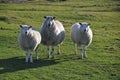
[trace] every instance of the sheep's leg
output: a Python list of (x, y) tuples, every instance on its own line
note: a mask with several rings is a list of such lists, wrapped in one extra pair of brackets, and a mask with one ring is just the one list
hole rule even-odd
[(77, 53), (77, 45), (78, 44), (74, 43), (74, 50), (75, 56)]
[(80, 47), (80, 59), (82, 59), (83, 58), (82, 47), (81, 45)]
[(50, 47), (48, 45), (47, 49), (48, 53), (48, 58), (50, 58)]
[(30, 51), (30, 63), (33, 63), (32, 55), (32, 51)]
[(58, 44), (58, 54), (60, 54), (60, 44)]
[(26, 57), (25, 62), (28, 62), (28, 51), (26, 51)]
[(52, 58), (54, 58), (54, 47), (52, 45)]
[(36, 59), (38, 60), (39, 59), (38, 54), (38, 50), (35, 50), (36, 54)]
[(36, 54), (36, 59), (38, 60), (39, 59), (38, 54), (38, 49), (39, 45), (38, 45), (35, 50)]
[(87, 58), (86, 49), (86, 47), (84, 47), (84, 52), (83, 57), (86, 58)]

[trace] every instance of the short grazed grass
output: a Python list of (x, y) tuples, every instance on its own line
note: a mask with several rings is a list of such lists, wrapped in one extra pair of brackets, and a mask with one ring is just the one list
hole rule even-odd
[[(120, 25), (120, 1), (118, 0), (68, 0), (61, 2), (52, 2), (45, 0), (42, 0), (38, 1), (33, 1), (26, 3), (12, 3), (0, 4), (0, 80), (120, 80)], [(18, 39), (19, 29), (19, 25), (22, 24), (26, 24), (34, 26), (38, 30), (40, 30), (40, 27), (44, 20), (43, 16), (48, 15), (56, 16), (58, 20), (60, 20), (63, 24), (65, 28), (66, 32), (66, 37), (64, 42), (61, 46), (61, 54), (59, 55), (55, 54), (55, 59), (47, 59), (47, 51), (46, 46), (42, 45), (39, 48), (39, 58), (40, 58), (37, 62), (35, 59), (35, 54), (33, 53), (34, 64), (27, 63), (23, 62), (25, 61), (25, 55), (24, 51), (22, 51), (18, 44), (17, 37)], [(91, 23), (91, 27), (93, 32), (93, 40), (92, 44), (87, 48), (88, 59), (79, 59), (80, 54), (79, 47), (78, 48), (78, 54), (74, 55), (74, 49), (73, 44), (70, 38), (70, 30), (71, 26), (76, 22), (87, 22)], [(55, 47), (55, 51), (57, 54), (57, 47)]]

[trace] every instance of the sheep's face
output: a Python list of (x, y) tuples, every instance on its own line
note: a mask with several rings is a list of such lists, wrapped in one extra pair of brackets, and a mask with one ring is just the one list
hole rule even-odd
[(22, 25), (20, 25), (21, 29), (21, 33), (25, 35), (28, 35), (31, 30), (32, 30), (32, 26)]
[(55, 17), (49, 16), (44, 16), (45, 20), (46, 18), (45, 22), (48, 27), (51, 27), (53, 24), (53, 20), (54, 22)]
[(88, 32), (90, 24), (88, 23), (79, 23), (81, 26), (81, 31), (84, 32)]

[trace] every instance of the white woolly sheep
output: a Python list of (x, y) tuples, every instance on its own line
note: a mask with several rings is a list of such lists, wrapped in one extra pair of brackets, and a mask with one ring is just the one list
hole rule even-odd
[(33, 63), (32, 56), (32, 51), (35, 51), (36, 53), (36, 57), (38, 60), (38, 50), (37, 52), (38, 47), (41, 42), (41, 36), (39, 32), (34, 28), (32, 26), (24, 25), (20, 25), (21, 31), (18, 38), (18, 41), (21, 47), (25, 52), (26, 50), (26, 57), (25, 62), (28, 62), (28, 54), (30, 50), (30, 62)]
[[(65, 31), (63, 26), (62, 23), (57, 20), (55, 20), (55, 17), (51, 16), (44, 16), (45, 20), (42, 26), (40, 31), (42, 38), (42, 43), (47, 46), (48, 53), (48, 57), (49, 59), (51, 54), (53, 59), (54, 57), (54, 46), (58, 46), (58, 54), (60, 54), (60, 45), (63, 41), (65, 37)], [(50, 46), (52, 46), (52, 51), (50, 54)]]
[[(80, 57), (82, 60), (83, 56), (85, 59), (87, 56), (86, 52), (86, 48), (91, 44), (93, 35), (92, 32), (92, 30), (90, 28), (90, 24), (85, 22), (83, 23), (76, 23), (72, 25), (71, 32), (71, 38), (74, 44), (75, 50), (75, 55), (77, 52), (77, 45), (80, 45)], [(83, 50), (83, 54), (82, 52)]]

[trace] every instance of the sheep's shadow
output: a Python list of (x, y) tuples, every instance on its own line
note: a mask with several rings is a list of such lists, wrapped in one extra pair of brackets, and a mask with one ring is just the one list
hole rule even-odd
[(35, 68), (40, 67), (53, 65), (59, 63), (54, 60), (45, 59), (43, 60), (40, 59), (35, 61), (34, 59), (34, 63), (25, 63), (25, 59), (20, 57), (13, 57), (15, 58), (1, 59), (0, 60), (0, 74), (2, 74), (8, 72), (13, 72), (21, 70), (23, 70), (31, 68)]
[(59, 58), (55, 59), (49, 59), (45, 58), (47, 59), (43, 58), (45, 59), (34, 60), (33, 59), (34, 63), (29, 63), (31, 62), (25, 63), (25, 58), (21, 57), (16, 57), (4, 59), (0, 59), (0, 74), (3, 74), (9, 72), (13, 72), (21, 70), (24, 70), (32, 68), (37, 68), (41, 67), (54, 65), (60, 63), (67, 61), (71, 61), (80, 60), (79, 57), (73, 54), (69, 55), (70, 56), (66, 55), (63, 55), (59, 56), (58, 54)]

